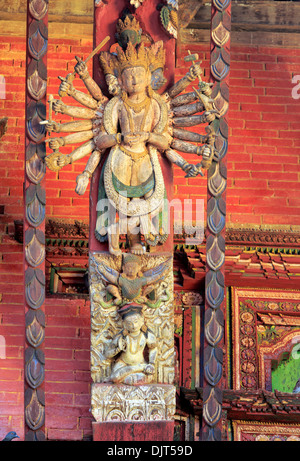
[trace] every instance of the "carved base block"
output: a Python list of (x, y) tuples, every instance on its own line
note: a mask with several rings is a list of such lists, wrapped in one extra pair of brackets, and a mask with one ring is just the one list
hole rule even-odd
[(171, 385), (156, 384), (148, 385), (131, 386), (122, 384), (117, 385), (96, 383), (92, 385), (92, 394), (91, 398), (92, 414), (97, 422), (126, 422), (131, 421), (138, 422), (153, 421), (157, 422), (168, 421), (172, 421), (176, 408), (176, 388)]
[(112, 441), (116, 442), (125, 441), (173, 441), (174, 435), (174, 421), (158, 421), (136, 422), (121, 422), (118, 421), (114, 422), (93, 422), (93, 441)]

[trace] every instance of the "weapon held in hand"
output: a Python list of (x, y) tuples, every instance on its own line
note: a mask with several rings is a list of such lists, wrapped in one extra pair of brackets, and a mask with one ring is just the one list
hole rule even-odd
[[(57, 161), (61, 154), (58, 149), (54, 149), (52, 153), (47, 156), (46, 155), (45, 162), (46, 164), (49, 169), (53, 171), (59, 171), (62, 167), (58, 165)], [(52, 121), (53, 106), (54, 100), (53, 95), (49, 95), (49, 99), (48, 101), (49, 105), (49, 109), (48, 120), (40, 122), (40, 124), (50, 124)], [(52, 138), (49, 138), (44, 141), (46, 142), (50, 142)]]
[[(110, 38), (110, 36), (106, 36), (104, 40), (97, 46), (83, 62), (86, 64), (89, 60), (93, 58), (93, 57), (107, 42)], [(66, 82), (70, 84), (72, 84), (73, 80), (74, 80), (76, 75), (76, 71), (74, 70), (73, 72), (68, 74), (65, 79), (64, 77), (58, 76), (58, 77), (62, 82)], [(58, 91), (60, 97), (64, 97), (68, 94), (64, 91), (60, 91), (59, 89), (59, 93)], [(81, 62), (82, 60), (77, 56), (75, 56), (77, 62)]]

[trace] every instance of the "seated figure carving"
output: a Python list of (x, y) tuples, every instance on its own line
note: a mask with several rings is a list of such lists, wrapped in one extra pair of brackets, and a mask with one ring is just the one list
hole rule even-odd
[[(110, 344), (105, 352), (107, 358), (115, 359), (112, 368), (111, 374), (108, 380), (117, 383), (122, 383), (132, 385), (150, 383), (153, 379), (155, 371), (155, 362), (157, 354), (157, 342), (154, 334), (145, 324), (141, 306), (132, 304), (122, 307), (119, 311), (123, 321), (123, 328), (119, 333), (115, 335)], [(149, 358), (147, 363), (144, 354), (148, 349)]]

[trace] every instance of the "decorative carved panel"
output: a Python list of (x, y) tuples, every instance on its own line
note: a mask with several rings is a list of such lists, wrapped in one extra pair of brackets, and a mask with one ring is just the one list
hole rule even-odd
[(258, 422), (242, 421), (234, 421), (233, 424), (234, 433), (234, 437), (235, 441), (261, 441), (265, 442), (286, 441), (300, 441), (300, 424), (284, 424), (276, 423), (271, 425), (267, 425), (263, 423)]
[[(271, 360), (278, 359), (278, 352), (290, 352), (292, 346), (300, 342), (300, 291), (249, 289), (232, 288), (232, 331), (233, 353), (232, 374), (233, 388), (244, 390), (256, 390), (261, 388), (271, 391)], [(228, 369), (228, 377), (232, 373)]]

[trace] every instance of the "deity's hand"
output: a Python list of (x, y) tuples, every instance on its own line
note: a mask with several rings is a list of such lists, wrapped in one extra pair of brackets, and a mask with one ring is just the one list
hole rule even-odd
[(58, 94), (65, 93), (71, 96), (73, 95), (75, 90), (72, 84), (66, 81), (62, 81), (62, 83), (60, 85)]
[(71, 161), (71, 157), (68, 155), (60, 155), (57, 160), (57, 165), (61, 168), (66, 165), (68, 165)]
[(103, 124), (102, 120), (95, 119), (93, 120), (92, 121), (92, 130), (94, 135), (94, 139), (96, 137), (102, 132)]
[(89, 75), (88, 68), (87, 70), (87, 65), (81, 60), (79, 60), (76, 56), (76, 58), (78, 61), (74, 68), (75, 72), (78, 74), (81, 79), (84, 79), (88, 77)]
[(213, 83), (209, 83), (201, 81), (199, 84), (199, 90), (208, 97), (210, 97), (212, 93), (212, 89)]
[(56, 133), (60, 132), (60, 123), (53, 121), (49, 122), (49, 120), (45, 127), (47, 132), (56, 132)]
[(148, 142), (150, 137), (150, 132), (139, 132), (135, 134), (140, 137), (140, 142)]
[(118, 341), (118, 346), (119, 350), (124, 351), (126, 350), (126, 346), (127, 346), (125, 339), (121, 336)]
[(199, 64), (194, 64), (190, 67), (189, 71), (190, 77), (193, 79), (200, 78), (203, 72), (202, 69)]
[(98, 129), (102, 127), (103, 126), (103, 122), (102, 119), (93, 119), (92, 121), (92, 125), (93, 129)]
[(203, 113), (204, 123), (209, 123), (215, 120), (216, 116), (215, 114), (219, 112), (216, 110), (208, 110), (210, 111), (206, 111)]
[(63, 138), (53, 138), (49, 140), (49, 147), (53, 150), (58, 150), (59, 148), (60, 147), (64, 145), (64, 141)]
[(77, 176), (76, 180), (77, 186), (76, 184), (75, 192), (79, 195), (83, 195), (85, 192), (88, 186), (89, 182), (89, 177), (88, 173), (84, 172), (83, 173)]
[(189, 177), (196, 177), (199, 173), (199, 171), (196, 165), (192, 164), (190, 164), (186, 163), (182, 168), (185, 173), (186, 171), (186, 176)]
[(53, 109), (56, 113), (60, 113), (64, 114), (65, 109), (66, 105), (60, 100), (53, 100)]
[(148, 132), (140, 132), (133, 134), (129, 133), (124, 135), (124, 143), (130, 145), (128, 146), (132, 146), (135, 144), (140, 143), (144, 143), (148, 141), (150, 136), (150, 133)]
[(201, 153), (203, 157), (204, 160), (209, 160), (211, 155), (211, 147), (207, 145), (203, 145), (205, 146), (202, 146)]
[(155, 370), (155, 369), (154, 365), (149, 363), (148, 366), (147, 364), (144, 370), (144, 373), (149, 374), (154, 374)]

